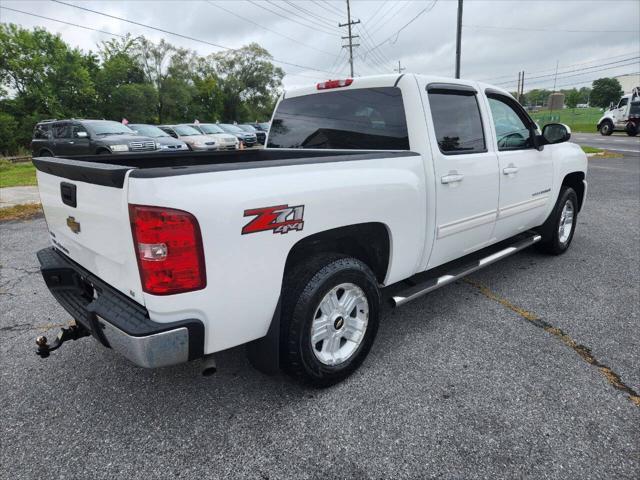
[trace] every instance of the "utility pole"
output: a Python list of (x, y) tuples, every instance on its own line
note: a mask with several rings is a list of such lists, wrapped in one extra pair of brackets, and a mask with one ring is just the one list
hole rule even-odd
[(461, 38), (463, 7), (463, 0), (458, 0), (457, 26), (456, 45), (456, 51), (455, 74), (455, 78), (460, 79), (460, 68), (461, 46)]
[(522, 71), (521, 73), (521, 77), (520, 92), (518, 98), (519, 103), (524, 95), (524, 85), (525, 71)]
[(521, 78), (521, 73), (519, 70), (518, 74), (518, 78), (516, 96), (516, 98), (519, 102), (520, 98), (520, 94)]
[(557, 75), (558, 73), (559, 60), (557, 60), (556, 68), (555, 70), (554, 83), (553, 92), (557, 91), (556, 90)]
[(352, 35), (352, 26), (360, 23), (360, 20), (354, 21), (351, 20), (350, 9), (350, 1), (346, 0), (347, 6), (347, 16), (348, 14), (347, 23), (341, 24), (340, 22), (337, 26), (342, 27), (348, 26), (348, 35), (345, 37), (340, 37), (343, 39), (348, 39), (349, 41), (348, 45), (343, 45), (342, 48), (349, 48), (350, 75), (352, 77), (354, 77), (353, 59), (353, 48), (361, 45), (359, 44), (354, 44), (353, 41), (354, 38), (359, 38), (359, 35)]
[[(401, 62), (402, 61), (398, 60), (398, 65), (397, 70), (398, 74), (400, 74), (406, 69), (405, 67), (401, 67)], [(395, 69), (394, 70), (395, 72)]]

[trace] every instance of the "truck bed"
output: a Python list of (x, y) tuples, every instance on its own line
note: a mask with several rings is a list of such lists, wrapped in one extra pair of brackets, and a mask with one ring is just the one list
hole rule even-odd
[(127, 171), (133, 170), (130, 176), (142, 178), (162, 177), (210, 172), (272, 167), (314, 163), (326, 163), (418, 155), (409, 151), (382, 151), (378, 150), (364, 151), (342, 150), (276, 149), (255, 149), (257, 150), (237, 151), (174, 153), (150, 153), (62, 157), (37, 157), (32, 160), (38, 170), (67, 179), (122, 189)]

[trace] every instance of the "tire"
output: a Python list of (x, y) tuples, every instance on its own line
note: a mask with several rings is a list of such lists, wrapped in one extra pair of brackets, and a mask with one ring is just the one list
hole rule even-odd
[(599, 128), (601, 135), (605, 136), (609, 136), (613, 133), (614, 127), (613, 123), (611, 121), (607, 120), (603, 122), (602, 122)]
[(42, 157), (52, 157), (53, 155), (51, 151), (47, 150), (42, 150), (42, 151), (38, 153), (40, 154), (37, 156)]
[[(577, 222), (578, 204), (576, 192), (572, 188), (564, 186), (561, 190), (560, 194), (552, 212), (542, 229), (542, 233), (543, 239), (538, 244), (540, 251), (554, 255), (560, 255), (567, 251), (573, 238)], [(567, 224), (570, 219), (570, 225)]]
[(633, 137), (637, 135), (638, 131), (638, 127), (635, 123), (629, 122), (626, 126), (625, 130), (628, 136), (629, 136)]
[[(281, 366), (286, 373), (315, 387), (327, 387), (343, 380), (359, 367), (366, 357), (376, 336), (379, 322), (380, 296), (376, 277), (366, 264), (354, 258), (336, 254), (321, 254), (297, 265), (286, 275), (283, 291), (281, 326)], [(342, 304), (349, 301), (349, 307)], [(350, 313), (345, 311), (352, 306)], [(311, 340), (313, 334), (316, 341)]]

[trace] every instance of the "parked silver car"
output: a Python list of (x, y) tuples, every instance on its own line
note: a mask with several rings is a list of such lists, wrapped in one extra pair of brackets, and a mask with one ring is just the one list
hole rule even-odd
[(216, 124), (212, 123), (196, 123), (188, 125), (217, 140), (218, 150), (235, 150), (239, 148), (239, 141), (235, 135), (227, 133)]
[(217, 150), (218, 146), (215, 138), (204, 134), (198, 130), (186, 124), (180, 124), (178, 125), (160, 125), (159, 128), (174, 138), (184, 141), (188, 145), (191, 150), (198, 151), (210, 151)]

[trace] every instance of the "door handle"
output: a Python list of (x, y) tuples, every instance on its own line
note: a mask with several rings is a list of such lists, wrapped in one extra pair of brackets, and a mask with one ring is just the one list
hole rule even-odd
[(448, 172), (450, 173), (446, 175), (441, 177), (441, 183), (444, 184), (454, 183), (462, 181), (464, 177), (464, 175), (456, 172)]
[(70, 144), (74, 144), (74, 141), (69, 141), (66, 143)]
[(515, 166), (511, 165), (509, 165), (503, 169), (503, 174), (508, 175), (512, 174), (516, 174), (519, 170), (519, 168)]

